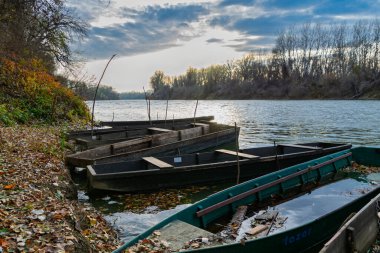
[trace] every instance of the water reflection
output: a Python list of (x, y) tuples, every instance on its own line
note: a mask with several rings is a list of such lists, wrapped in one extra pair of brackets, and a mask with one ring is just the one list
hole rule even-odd
[(183, 209), (191, 204), (185, 204), (177, 206), (173, 209), (166, 210), (152, 214), (148, 213), (139, 214), (130, 212), (119, 212), (103, 216), (109, 223), (113, 225), (114, 229), (120, 233), (122, 241), (127, 241), (138, 235), (166, 218)]

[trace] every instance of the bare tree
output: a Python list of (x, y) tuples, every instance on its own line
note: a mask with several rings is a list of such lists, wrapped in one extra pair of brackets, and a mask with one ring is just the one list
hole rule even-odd
[(65, 5), (65, 0), (0, 0), (0, 25), (2, 32), (2, 36), (0, 36), (0, 50), (11, 54), (14, 53), (26, 57), (38, 57), (50, 62), (53, 66), (55, 62), (66, 66), (72, 62), (73, 58), (72, 52), (69, 45), (73, 40), (79, 39), (86, 34), (86, 30), (87, 24), (73, 14)]

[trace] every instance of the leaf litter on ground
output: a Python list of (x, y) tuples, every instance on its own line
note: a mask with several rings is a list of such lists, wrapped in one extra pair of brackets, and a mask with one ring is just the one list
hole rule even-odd
[(93, 208), (77, 201), (76, 189), (64, 164), (64, 149), (61, 138), (61, 129), (54, 127), (33, 127), (18, 126), (14, 127), (0, 127), (0, 248), (2, 252), (109, 252), (121, 245), (116, 234), (98, 212)]

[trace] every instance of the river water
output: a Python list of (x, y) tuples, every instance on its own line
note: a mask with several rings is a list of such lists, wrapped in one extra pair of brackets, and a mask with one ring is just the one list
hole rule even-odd
[[(303, 142), (316, 141), (347, 142), (357, 145), (380, 145), (380, 101), (336, 100), (286, 100), (282, 101), (274, 100), (201, 100), (198, 104), (196, 115), (201, 116), (214, 115), (217, 122), (227, 124), (237, 124), (241, 129), (239, 141), (241, 149), (275, 142)], [(117, 100), (113, 101), (97, 101), (95, 107), (95, 119), (104, 121), (135, 120), (148, 120), (145, 100)], [(189, 117), (193, 116), (197, 101), (189, 100), (170, 100), (168, 107), (167, 119)], [(151, 104), (151, 119), (165, 119), (166, 101), (153, 100)], [(92, 106), (92, 101), (87, 103)]]
[[(245, 148), (270, 144), (274, 141), (278, 143), (291, 143), (314, 142), (320, 141), (350, 143), (354, 145), (380, 145), (380, 101), (336, 100), (288, 100), (284, 101), (270, 100), (201, 100), (198, 104), (196, 114), (198, 116), (214, 115), (217, 123), (232, 124), (236, 123), (241, 128), (239, 141), (240, 148)], [(135, 213), (121, 208), (126, 204), (123, 200), (123, 195), (109, 196), (98, 199), (88, 199), (85, 192), (81, 192), (79, 198), (85, 202), (90, 202), (104, 212), (106, 218), (119, 232), (122, 240), (128, 240), (177, 211), (187, 206), (186, 204), (180, 205), (172, 209), (155, 212), (147, 211), (143, 213)], [(95, 119), (104, 121), (139, 120), (147, 120), (147, 106), (145, 100), (118, 100), (116, 101), (97, 101), (95, 108)], [(197, 101), (174, 100), (169, 102), (167, 119), (193, 117)], [(166, 101), (151, 101), (151, 119), (165, 119)], [(217, 190), (224, 187), (218, 187), (212, 190)], [(191, 203), (198, 199), (192, 198)], [(88, 102), (90, 108), (93, 102)]]

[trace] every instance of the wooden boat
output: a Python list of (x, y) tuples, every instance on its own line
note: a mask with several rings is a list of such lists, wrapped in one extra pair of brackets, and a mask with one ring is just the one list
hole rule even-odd
[(196, 123), (194, 128), (175, 131), (174, 130), (167, 133), (158, 134), (103, 146), (89, 150), (73, 154), (66, 156), (66, 164), (70, 167), (84, 167), (95, 163), (100, 164), (118, 161), (126, 161), (153, 155), (170, 155), (196, 152), (207, 149), (221, 146), (235, 141), (235, 128), (227, 125), (218, 124), (209, 122), (210, 124)]
[(151, 122), (147, 121), (104, 121), (100, 122), (101, 127), (102, 126), (119, 127), (130, 126), (142, 126), (149, 125), (166, 124), (164, 123), (170, 124), (174, 122), (175, 123), (190, 123), (199, 122), (210, 121), (214, 120), (214, 116), (199, 116), (201, 117), (183, 118), (177, 119), (157, 120), (152, 120)]
[(151, 122), (147, 121), (114, 121), (110, 122), (106, 121), (100, 123), (101, 128), (94, 129), (93, 131), (89, 130), (81, 130), (71, 131), (67, 134), (69, 139), (79, 138), (108, 133), (113, 133), (122, 132), (126, 130), (136, 130), (143, 129), (151, 127), (158, 127), (163, 128), (170, 127), (192, 123), (196, 122), (197, 123), (206, 123), (213, 120), (215, 116), (200, 116), (202, 117), (173, 119), (165, 121), (166, 120), (152, 120)]
[[(120, 252), (151, 236), (154, 231), (159, 230), (162, 236), (165, 229), (181, 224), (185, 229), (192, 228), (192, 236), (203, 233), (213, 222), (233, 213), (241, 205), (252, 205), (272, 200), (274, 196), (279, 196), (322, 180), (330, 179), (354, 161), (366, 165), (380, 166), (380, 148), (372, 148), (360, 147), (343, 151), (284, 169), (246, 182), (214, 194), (178, 212), (126, 243), (114, 252)], [(320, 249), (327, 240), (335, 233), (350, 214), (357, 211), (364, 205), (380, 193), (380, 187), (374, 185), (374, 189), (319, 217), (291, 228), (285, 229), (283, 231), (258, 238), (223, 245), (219, 244), (206, 248), (186, 250), (183, 252), (220, 252), (224, 253), (241, 252), (280, 252), (284, 253), (303, 252)], [(178, 228), (173, 240), (187, 234)], [(170, 245), (170, 240), (165, 243)]]
[(367, 252), (371, 245), (375, 242), (379, 232), (379, 227), (380, 197), (380, 193), (361, 209), (339, 229), (339, 231), (325, 244), (320, 253), (334, 253), (357, 252), (362, 253)]
[[(193, 154), (187, 154), (179, 156), (155, 157), (145, 157), (132, 161), (93, 165), (89, 165), (87, 171), (87, 178), (89, 190), (93, 192), (101, 190), (124, 192), (128, 192), (149, 191), (173, 187), (182, 187), (186, 185), (205, 184), (219, 182), (236, 181), (237, 173), (237, 152), (223, 149), (216, 150), (216, 151)], [(315, 143), (304, 143), (306, 144), (289, 145), (285, 144), (247, 149), (243, 149), (239, 151), (240, 179), (242, 181), (254, 178), (287, 167), (332, 153), (351, 148), (350, 144)]]
[(76, 144), (80, 150), (85, 150), (90, 149), (101, 146), (134, 139), (157, 134), (168, 133), (174, 130), (181, 130), (188, 129), (194, 127), (194, 123), (187, 123), (185, 124), (174, 125), (170, 127), (168, 126), (160, 128), (158, 127), (150, 127), (135, 129), (125, 129), (112, 132), (97, 133), (92, 136), (86, 136), (74, 138)]

